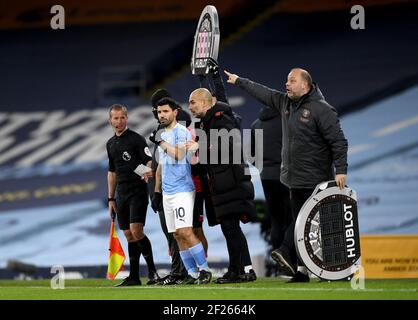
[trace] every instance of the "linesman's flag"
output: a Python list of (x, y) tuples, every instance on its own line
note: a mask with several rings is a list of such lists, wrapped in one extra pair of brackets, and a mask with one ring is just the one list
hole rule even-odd
[(123, 269), (123, 265), (125, 258), (125, 254), (118, 238), (115, 227), (115, 221), (116, 220), (112, 219), (111, 227), (110, 229), (109, 252), (108, 269), (107, 274), (107, 278), (113, 280), (119, 272), (119, 271)]

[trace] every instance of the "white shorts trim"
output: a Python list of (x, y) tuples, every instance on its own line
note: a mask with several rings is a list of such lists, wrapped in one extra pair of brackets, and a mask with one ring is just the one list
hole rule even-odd
[(195, 190), (190, 192), (182, 192), (171, 195), (163, 194), (163, 205), (166, 223), (167, 229), (169, 233), (173, 233), (178, 229), (186, 227), (193, 227), (193, 212), (195, 196)]

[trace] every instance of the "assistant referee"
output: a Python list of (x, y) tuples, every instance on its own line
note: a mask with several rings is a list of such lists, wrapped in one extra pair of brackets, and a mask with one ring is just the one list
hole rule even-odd
[(151, 244), (143, 229), (145, 224), (148, 201), (148, 191), (146, 183), (151, 173), (143, 173), (141, 177), (133, 171), (142, 166), (151, 167), (151, 154), (144, 138), (139, 134), (127, 128), (128, 116), (127, 108), (119, 104), (113, 104), (109, 110), (109, 122), (116, 134), (108, 140), (106, 147), (109, 160), (109, 166), (107, 178), (108, 184), (108, 205), (110, 217), (116, 212), (119, 227), (123, 231), (128, 243), (128, 249), (130, 264), (130, 275), (116, 286), (124, 286), (141, 285), (139, 274), (139, 261), (141, 253), (144, 257), (148, 266), (149, 278), (148, 284), (155, 284), (159, 279), (154, 263)]

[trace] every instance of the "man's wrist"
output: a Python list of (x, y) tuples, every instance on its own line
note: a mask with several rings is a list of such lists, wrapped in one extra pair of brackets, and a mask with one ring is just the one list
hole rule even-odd
[(116, 199), (112, 197), (108, 197), (108, 203), (111, 202), (115, 202), (116, 200)]

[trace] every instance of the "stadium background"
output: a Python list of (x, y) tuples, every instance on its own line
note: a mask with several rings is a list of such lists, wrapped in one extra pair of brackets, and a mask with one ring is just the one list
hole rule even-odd
[[(0, 181), (0, 278), (20, 277), (13, 261), (24, 262), (31, 277), (50, 276), (51, 265), (61, 265), (86, 276), (105, 276), (109, 223), (106, 206), (106, 166), (105, 141), (113, 134), (107, 123), (107, 107), (115, 101), (128, 105), (130, 127), (147, 136), (155, 127), (148, 99), (155, 88), (165, 87), (180, 101), (186, 103), (189, 93), (199, 85), (189, 68), (193, 38), (199, 14), (207, 2), (171, 1), (166, 0), (118, 2), (114, 1), (56, 1), (37, 0), (0, 3)], [(220, 63), (223, 68), (275, 88), (282, 89), (290, 67), (300, 66), (309, 70), (329, 101), (340, 112), (342, 125), (350, 145), (348, 184), (358, 192), (363, 258), (367, 276), (376, 277), (418, 277), (418, 85), (418, 43), (415, 38), (418, 27), (418, 1), (310, 1), (306, 0), (262, 1), (211, 1), (219, 9), (221, 37)], [(242, 91), (228, 85), (227, 89), (231, 104), (243, 117), (243, 127), (247, 129), (255, 119), (261, 106)], [(164, 269), (169, 263), (166, 243), (156, 215), (149, 209), (146, 230), (153, 244), (156, 263)], [(261, 222), (243, 226), (256, 267), (264, 272), (267, 247), (261, 232)], [(225, 243), (218, 227), (211, 228), (204, 226), (209, 242), (209, 261), (215, 266), (224, 266), (227, 258)], [(352, 30), (350, 8), (356, 4), (362, 4), (366, 11), (366, 30)], [(52, 30), (49, 25), (51, 17), (50, 8), (56, 4), (64, 5), (66, 30)], [(262, 202), (263, 196), (258, 177), (253, 175), (257, 198)]]

